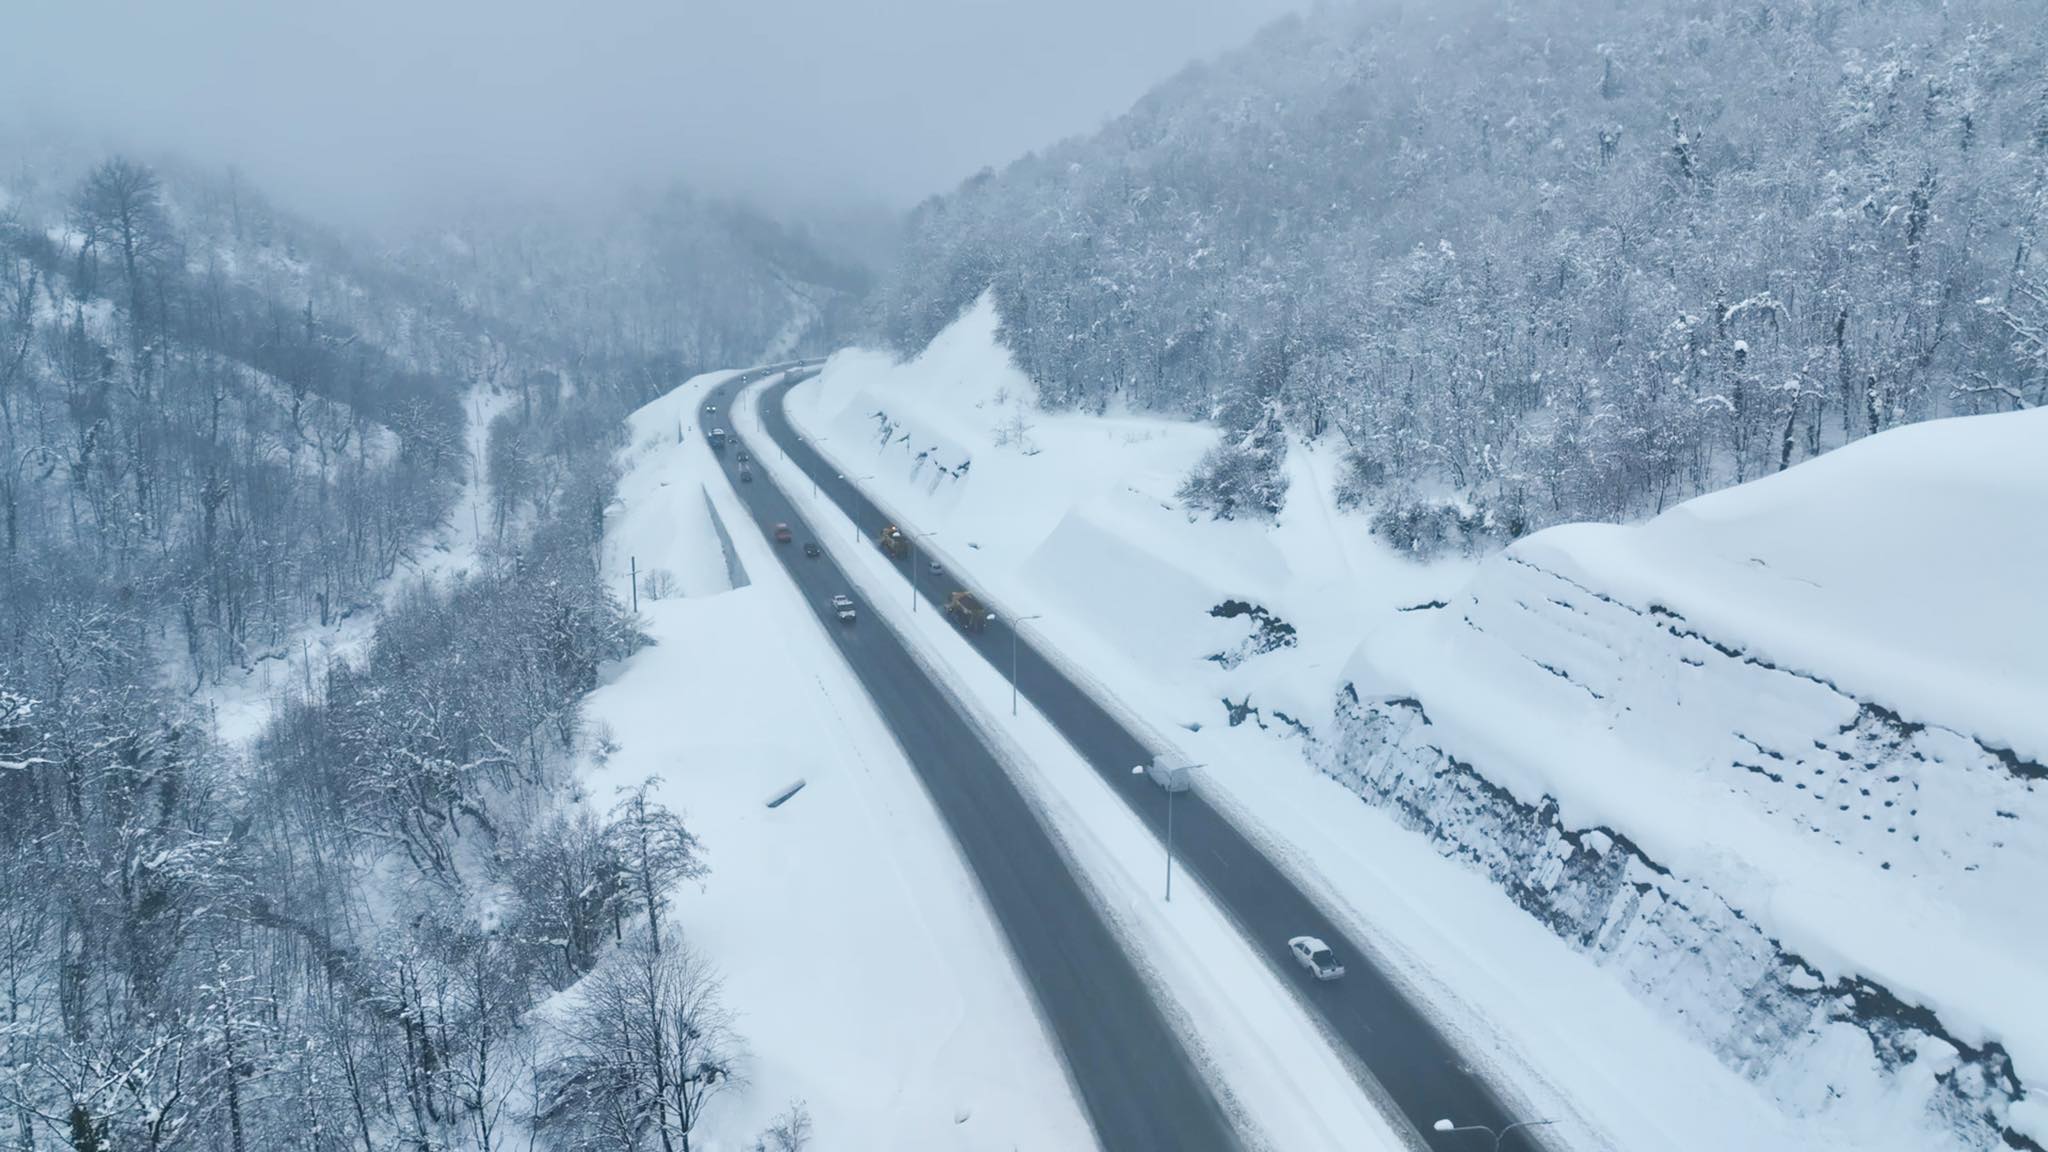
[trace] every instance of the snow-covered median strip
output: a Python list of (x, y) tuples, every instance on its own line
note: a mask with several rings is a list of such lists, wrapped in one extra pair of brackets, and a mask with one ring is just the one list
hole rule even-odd
[(1273, 1148), (1395, 1149), (1409, 1146), (1399, 1131), (1407, 1126), (1380, 1116), (1350, 1066), (1328, 1044), (1316, 1024), (1191, 876), (1177, 874), (1172, 903), (1162, 901), (1165, 860), (1159, 842), (1076, 751), (1028, 703), (1010, 718), (1010, 687), (928, 603), (913, 610), (899, 570), (865, 536), (856, 543), (842, 511), (814, 491), (796, 465), (780, 459), (757, 419), (758, 385), (743, 393), (737, 405), (759, 469), (763, 468), (820, 533), (819, 541), (856, 583), (863, 611), (881, 617), (909, 642), (914, 655), (961, 705), (1014, 775), (1158, 994), (1192, 1054), (1252, 1139)]

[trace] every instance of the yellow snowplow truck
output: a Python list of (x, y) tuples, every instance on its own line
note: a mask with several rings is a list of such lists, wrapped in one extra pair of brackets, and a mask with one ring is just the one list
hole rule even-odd
[(907, 554), (909, 545), (907, 540), (896, 526), (892, 524), (883, 529), (878, 535), (877, 540), (878, 544), (883, 551), (893, 558), (900, 559)]
[(971, 592), (960, 590), (951, 594), (945, 609), (949, 618), (963, 630), (978, 633), (985, 630), (989, 617), (988, 611)]

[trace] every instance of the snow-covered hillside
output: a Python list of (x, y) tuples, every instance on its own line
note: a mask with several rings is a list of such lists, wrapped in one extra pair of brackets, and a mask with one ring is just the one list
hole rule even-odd
[(928, 547), (987, 584), (1016, 614), (1047, 613), (1044, 627), (1075, 662), (1133, 685), (1147, 714), (1183, 728), (1225, 722), (1224, 698), (1306, 722), (1328, 716), (1334, 675), (1365, 632), (1401, 607), (1451, 588), (1470, 565), (1455, 562), (1423, 569), (1370, 541), (1362, 518), (1337, 511), (1329, 497), (1338, 453), (1309, 445), (1288, 452), (1291, 503), (1277, 525), (1197, 519), (1182, 508), (1174, 492), (1217, 435), (1208, 426), (1147, 416), (1056, 414), (1037, 410), (1032, 386), (997, 344), (997, 309), (984, 297), (915, 360), (901, 364), (885, 354), (854, 349), (831, 358), (821, 379), (791, 392), (789, 413), (832, 456), (863, 473), (923, 529), (940, 530)]
[(1336, 508), (1327, 446), (1292, 445), (1288, 504), (1274, 525), (1190, 516), (1173, 493), (1216, 434), (1205, 426), (1146, 418), (1044, 414), (995, 337), (1000, 318), (984, 299), (910, 362), (846, 351), (789, 398), (791, 418), (840, 466), (933, 539), (924, 542), (1051, 648), (1205, 767), (1199, 786), (1250, 826), (1444, 1015), (1446, 1026), (1543, 1112), (1612, 1147), (1919, 1148), (1995, 1144), (2004, 1125), (2038, 1128), (2016, 1087), (2038, 1052), (2038, 927), (2023, 914), (2021, 885), (2043, 873), (2036, 776), (2042, 732), (2013, 701), (2039, 696), (2048, 630), (2021, 574), (2042, 569), (2041, 543), (2020, 529), (2044, 499), (2038, 415), (1937, 423), (1892, 434), (1632, 528), (1573, 526), (1541, 534), (1490, 560), (1411, 564), (1370, 537), (1367, 515)]
[[(1537, 534), (1487, 562), (1459, 597), (1377, 634), (1360, 650), (1326, 763), (1364, 796), (1400, 809), (1409, 824), (1487, 869), (1525, 905), (1798, 1109), (1871, 1111), (1889, 1098), (1905, 1122), (1975, 1146), (1997, 1146), (2018, 1086), (2048, 1070), (2048, 923), (2039, 914), (2039, 885), (2048, 875), (2048, 714), (2048, 603), (2037, 592), (2048, 540), (2028, 528), (2048, 501), (2048, 412), (1934, 422), (1873, 438), (1774, 477), (1694, 501), (1641, 526), (1573, 525)], [(2048, 1138), (2024, 1106), (2014, 1125)]]

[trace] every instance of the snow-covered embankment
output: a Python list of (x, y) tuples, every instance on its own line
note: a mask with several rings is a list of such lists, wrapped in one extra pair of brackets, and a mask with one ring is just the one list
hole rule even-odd
[(790, 417), (827, 455), (935, 538), (924, 543), (1013, 614), (1034, 614), (1042, 642), (1205, 765), (1203, 787), (1253, 829), (1443, 1015), (1447, 1028), (1547, 1114), (1615, 1147), (1975, 1148), (2046, 1128), (2021, 1086), (2042, 1060), (2041, 941), (2025, 886), (2046, 877), (2039, 807), (2040, 732), (2018, 726), (2043, 693), (2048, 631), (2028, 582), (2047, 569), (2037, 534), (2048, 434), (2038, 413), (1907, 428), (1633, 528), (1577, 526), (1542, 533), (1485, 562), (1409, 563), (1369, 538), (1364, 516), (1334, 506), (1328, 446), (1292, 446), (1288, 502), (1276, 525), (1199, 520), (1181, 509), (1174, 490), (1215, 433), (1170, 420), (1038, 413), (983, 301), (911, 362), (849, 351), (790, 395)]
[(1765, 480), (1693, 501), (1639, 527), (1574, 525), (1537, 534), (1487, 562), (1457, 598), (1382, 630), (1360, 649), (1319, 763), (1447, 852), (1483, 870), (1518, 902), (1798, 1113), (1843, 1113), (1970, 1147), (2000, 1147), (2008, 1127), (2048, 1139), (2020, 1084), (2048, 1067), (2048, 920), (2039, 915), (2039, 885), (2048, 878), (2048, 714), (2048, 601), (2037, 593), (2048, 541), (2024, 526), (2048, 505), (2048, 412), (1937, 422), (1893, 431)]

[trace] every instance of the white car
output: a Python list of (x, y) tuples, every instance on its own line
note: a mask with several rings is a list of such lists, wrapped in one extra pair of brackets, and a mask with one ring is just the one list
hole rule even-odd
[(1298, 962), (1319, 980), (1334, 980), (1344, 975), (1345, 969), (1325, 943), (1318, 938), (1310, 936), (1297, 936), (1288, 941), (1290, 951)]
[(840, 620), (849, 622), (856, 619), (856, 611), (854, 603), (849, 597), (843, 594), (833, 595), (830, 602)]

